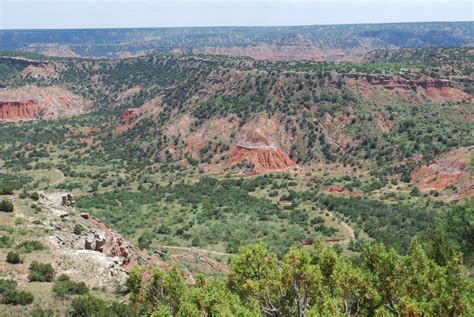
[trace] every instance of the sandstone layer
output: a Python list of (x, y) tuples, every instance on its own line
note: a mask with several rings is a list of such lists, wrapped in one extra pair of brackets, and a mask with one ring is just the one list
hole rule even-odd
[(67, 117), (83, 113), (90, 110), (90, 103), (83, 98), (61, 87), (52, 86), (46, 87), (31, 86), (31, 85), (16, 89), (6, 90), (0, 90), (0, 120), (5, 121), (14, 121), (40, 119), (52, 119), (62, 117)]

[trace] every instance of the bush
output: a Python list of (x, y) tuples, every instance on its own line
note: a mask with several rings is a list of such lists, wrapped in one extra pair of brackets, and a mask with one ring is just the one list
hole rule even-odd
[(0, 295), (2, 295), (8, 292), (14, 291), (15, 290), (17, 286), (17, 282), (13, 280), (9, 279), (0, 279)]
[(98, 298), (90, 296), (82, 296), (74, 299), (72, 303), (72, 309), (71, 316), (74, 317), (102, 316), (115, 317), (130, 317), (141, 316), (132, 306), (118, 303), (114, 302), (109, 306), (106, 302)]
[(13, 239), (9, 236), (0, 236), (0, 248), (2, 248), (11, 247), (13, 244)]
[(19, 252), (27, 253), (31, 253), (32, 251), (43, 250), (46, 248), (40, 241), (32, 240), (25, 240), (27, 241), (23, 241), (19, 244), (16, 247)]
[(39, 262), (33, 261), (29, 268), (30, 274), (29, 272), (28, 280), (31, 282), (52, 282), (54, 278), (55, 272), (51, 264), (37, 263)]
[(37, 307), (32, 310), (30, 314), (30, 317), (47, 317), (56, 316), (56, 315), (52, 308), (44, 309), (40, 307)]
[(36, 192), (34, 192), (30, 194), (29, 197), (33, 200), (38, 201), (40, 197), (40, 195)]
[(5, 199), (0, 202), (0, 211), (8, 212), (12, 212), (14, 211), (14, 207), (12, 202), (9, 200)]
[(416, 187), (413, 187), (411, 191), (410, 190), (410, 194), (411, 196), (415, 196), (417, 197), (421, 195), (421, 194), (420, 190)]
[(23, 305), (27, 305), (32, 303), (34, 299), (34, 297), (31, 293), (22, 291), (13, 291), (7, 293), (3, 295), (2, 302), (4, 304)]
[(11, 188), (0, 188), (0, 195), (13, 195), (14, 193), (13, 189)]
[(62, 275), (57, 278), (53, 287), (53, 292), (58, 296), (63, 297), (67, 295), (85, 295), (90, 291), (84, 282), (77, 282), (73, 281), (66, 275)]
[(13, 280), (0, 279), (0, 295), (2, 295), (1, 304), (25, 305), (33, 303), (34, 298), (32, 294), (27, 292), (19, 291), (17, 289), (17, 282)]
[(83, 227), (79, 224), (75, 224), (73, 232), (75, 233), (73, 234), (80, 235), (82, 233), (83, 229)]
[(13, 251), (9, 251), (7, 255), (6, 261), (9, 263), (13, 264), (17, 264), (22, 263), (22, 261), (19, 254), (18, 253)]
[(91, 296), (85, 297), (79, 297), (74, 299), (72, 303), (72, 307), (73, 311), (72, 311), (71, 315), (75, 317), (84, 316), (104, 316), (107, 309), (106, 303), (102, 300)]

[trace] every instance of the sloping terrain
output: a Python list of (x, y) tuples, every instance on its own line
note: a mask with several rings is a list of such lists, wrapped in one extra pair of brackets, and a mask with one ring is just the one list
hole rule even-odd
[(73, 93), (63, 88), (55, 86), (45, 87), (41, 87), (30, 85), (15, 89), (0, 89), (0, 120), (5, 121), (13, 121), (39, 119), (52, 119), (62, 117), (68, 117), (86, 112), (90, 110), (90, 102), (87, 102), (84, 98)]
[[(375, 61), (360, 64), (350, 63), (272, 62), (205, 56), (154, 55), (124, 60), (107, 60), (45, 59), (35, 62), (18, 56), (4, 59), (4, 65), (12, 70), (3, 85), (20, 87), (4, 89), (3, 120), (13, 120), (69, 116), (93, 109), (98, 113), (97, 120), (102, 121), (100, 131), (93, 140), (84, 135), (80, 140), (111, 157), (118, 151), (126, 151), (128, 159), (148, 164), (152, 162), (180, 162), (193, 165), (200, 162), (209, 171), (259, 174), (271, 171), (284, 170), (297, 164), (341, 162), (347, 165), (374, 168), (371, 156), (377, 156), (377, 166), (394, 167), (409, 157), (421, 154), (424, 164), (440, 153), (458, 146), (471, 146), (469, 127), (472, 110), (472, 75), (469, 66), (474, 57), (471, 49), (446, 49), (435, 51), (429, 49), (433, 58), (445, 62), (441, 66), (426, 61), (425, 51), (413, 50), (403, 62), (380, 62), (381, 56), (369, 57)], [(403, 135), (408, 136), (408, 144), (399, 137)], [(457, 122), (456, 128), (446, 122)], [(407, 60), (410, 55), (413, 63)]]

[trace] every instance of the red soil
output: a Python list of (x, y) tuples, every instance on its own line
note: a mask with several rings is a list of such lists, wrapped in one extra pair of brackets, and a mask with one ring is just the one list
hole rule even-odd
[(329, 187), (325, 189), (326, 192), (331, 193), (343, 193), (344, 191), (344, 189), (340, 187)]
[(241, 162), (247, 161), (255, 166), (252, 171), (252, 175), (259, 174), (271, 171), (282, 170), (297, 164), (291, 160), (285, 152), (278, 148), (276, 149), (248, 149), (243, 147), (235, 146), (230, 150), (231, 162), (231, 166), (232, 166)]
[(15, 89), (0, 89), (0, 120), (5, 121), (13, 121), (39, 119), (52, 119), (62, 117), (68, 117), (82, 113), (89, 110), (91, 103), (83, 98), (61, 87), (54, 86), (41, 87), (30, 85)]
[(123, 111), (119, 118), (119, 120), (124, 121), (129, 121), (134, 118), (137, 114), (137, 113), (135, 109), (128, 109), (124, 111)]
[(418, 188), (425, 190), (443, 190), (449, 187), (455, 183), (465, 174), (469, 172), (466, 164), (455, 161), (440, 161), (430, 165), (422, 167), (414, 172), (412, 175), (412, 182), (418, 182)]
[(0, 120), (11, 121), (28, 120), (35, 119), (38, 115), (41, 109), (37, 101), (33, 100), (29, 100), (25, 101), (0, 101)]
[(349, 85), (360, 92), (364, 97), (371, 98), (371, 93), (373, 93), (374, 89), (381, 88), (388, 91), (392, 94), (400, 93), (405, 94), (409, 92), (416, 93), (415, 99), (420, 103), (424, 100), (428, 102), (471, 102), (473, 97), (455, 87), (448, 80), (436, 79), (426, 76), (416, 80), (408, 79), (398, 76), (365, 75), (349, 74), (345, 76), (350, 77)]

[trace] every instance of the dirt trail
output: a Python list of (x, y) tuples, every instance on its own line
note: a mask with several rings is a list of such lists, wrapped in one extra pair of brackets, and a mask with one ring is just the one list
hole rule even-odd
[(52, 169), (52, 171), (54, 171), (58, 172), (61, 176), (56, 180), (49, 183), (50, 186), (55, 186), (61, 183), (65, 180), (65, 177), (62, 171), (58, 169)]
[(159, 248), (171, 249), (187, 251), (191, 250), (195, 250), (202, 253), (207, 253), (217, 255), (227, 256), (231, 256), (234, 254), (232, 254), (221, 252), (214, 251), (203, 249), (191, 247), (185, 247), (173, 246), (163, 245), (158, 247)]
[[(330, 245), (337, 244), (348, 244), (351, 240), (355, 240), (355, 233), (352, 227), (343, 221), (341, 220), (340, 224), (346, 231), (348, 238), (344, 239), (329, 239), (325, 240), (326, 243)], [(339, 219), (339, 218), (334, 215), (334, 214), (327, 210), (324, 211), (330, 214), (330, 215), (335, 217)]]

